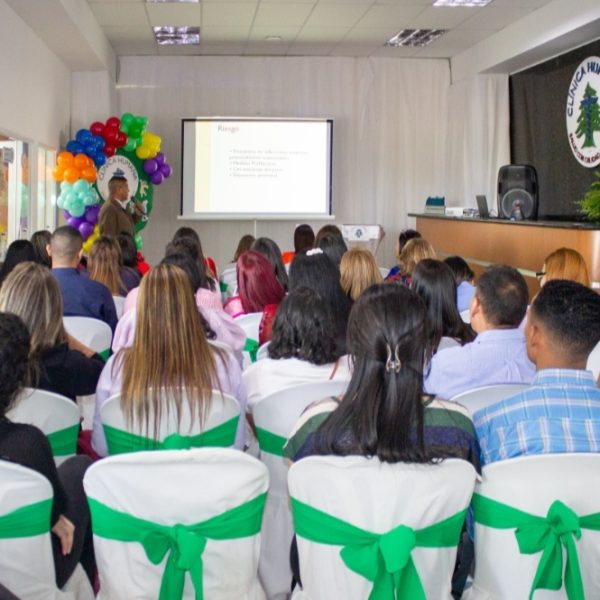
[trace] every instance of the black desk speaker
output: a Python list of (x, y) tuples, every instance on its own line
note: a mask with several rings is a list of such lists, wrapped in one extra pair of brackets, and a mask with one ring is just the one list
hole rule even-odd
[(536, 220), (538, 212), (538, 185), (536, 169), (530, 165), (506, 165), (499, 168), (498, 179), (498, 217), (516, 220)]

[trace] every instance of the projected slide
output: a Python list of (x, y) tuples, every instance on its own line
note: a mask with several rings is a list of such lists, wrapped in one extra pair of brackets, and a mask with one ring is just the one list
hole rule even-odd
[(186, 216), (214, 218), (221, 216), (225, 218), (245, 217), (258, 218), (267, 216), (284, 218), (289, 215), (328, 215), (330, 211), (331, 139), (331, 121), (323, 120), (183, 120), (183, 149), (182, 214)]

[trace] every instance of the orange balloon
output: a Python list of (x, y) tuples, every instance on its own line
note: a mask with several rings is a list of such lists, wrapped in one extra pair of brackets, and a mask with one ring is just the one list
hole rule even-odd
[(88, 166), (81, 171), (81, 176), (90, 184), (95, 182), (97, 177), (97, 172), (94, 166), (90, 167)]
[(53, 168), (53, 169), (52, 173), (53, 177), (56, 181), (62, 181), (64, 176), (64, 167), (58, 165)]
[(80, 170), (82, 170), (89, 166), (89, 160), (87, 156), (85, 154), (81, 153), (82, 154), (77, 154), (74, 158), (74, 167)]
[(73, 154), (66, 151), (64, 151), (58, 154), (57, 164), (62, 167), (67, 168), (73, 166), (74, 160)]
[(66, 181), (70, 183), (73, 183), (79, 179), (80, 179), (80, 174), (79, 170), (73, 167), (68, 167), (70, 168), (65, 169), (64, 174), (63, 176)]

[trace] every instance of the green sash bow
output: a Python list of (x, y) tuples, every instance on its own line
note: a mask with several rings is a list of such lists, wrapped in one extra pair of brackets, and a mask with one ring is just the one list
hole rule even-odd
[(100, 356), (104, 361), (105, 362), (107, 362), (111, 352), (111, 348), (108, 348), (98, 353)]
[(580, 517), (570, 508), (559, 500), (555, 500), (551, 505), (545, 518), (530, 514), (494, 500), (475, 494), (472, 501), (475, 521), (485, 526), (500, 529), (515, 529), (515, 535), (521, 554), (530, 554), (542, 552), (529, 595), (530, 600), (537, 589), (560, 590), (563, 583), (563, 546), (566, 552), (566, 563), (564, 571), (564, 585), (569, 600), (585, 600), (576, 543), (581, 537), (581, 529), (600, 531), (600, 512)]
[(252, 363), (256, 362), (257, 358), (257, 354), (259, 347), (259, 343), (255, 339), (247, 338), (243, 347), (243, 351), (248, 352)]
[(404, 525), (400, 525), (383, 534), (370, 533), (292, 498), (291, 499), (296, 535), (317, 543), (343, 546), (340, 555), (347, 567), (374, 583), (368, 600), (386, 600), (395, 599), (426, 600), (425, 592), (411, 556), (414, 547), (457, 547), (467, 510), (466, 509), (440, 522), (420, 530), (414, 530)]
[(52, 450), (53, 456), (63, 456), (74, 455), (77, 450), (77, 443), (79, 432), (79, 425), (78, 423), (70, 427), (46, 434)]
[(287, 441), (287, 438), (280, 436), (260, 427), (256, 427), (256, 432), (260, 449), (262, 451), (282, 457), (284, 456), (284, 447)]
[(0, 516), (0, 538), (4, 539), (28, 537), (44, 534), (50, 532), (51, 518), (51, 514), (53, 502), (52, 497), (39, 502), (21, 507), (9, 513)]
[(197, 435), (186, 436), (175, 433), (168, 436), (162, 441), (158, 441), (115, 428), (105, 424), (103, 424), (109, 455), (120, 454), (146, 450), (162, 450), (185, 449), (204, 447), (228, 447), (234, 444), (239, 419), (239, 415)]
[(180, 600), (183, 595), (186, 574), (188, 571), (195, 590), (195, 600), (204, 600), (202, 555), (208, 539), (220, 540), (244, 538), (255, 535), (260, 532), (263, 512), (267, 493), (203, 522), (187, 525), (179, 524), (168, 526), (147, 521), (113, 509), (92, 498), (88, 498), (92, 519), (92, 527), (95, 535), (109, 539), (125, 542), (137, 542), (142, 544), (147, 557), (153, 564), (159, 565), (167, 555), (158, 600)]
[(224, 293), (227, 292), (229, 286), (228, 285), (228, 284), (222, 281), (220, 281), (219, 284), (220, 292)]

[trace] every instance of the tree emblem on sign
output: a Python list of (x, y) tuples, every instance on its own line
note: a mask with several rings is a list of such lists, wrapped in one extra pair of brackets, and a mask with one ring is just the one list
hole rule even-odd
[(586, 87), (582, 101), (580, 103), (580, 112), (577, 120), (578, 126), (575, 133), (580, 138), (584, 136), (583, 148), (590, 147), (596, 147), (594, 140), (594, 132), (600, 131), (600, 107), (598, 103), (598, 98), (596, 90), (588, 83)]

